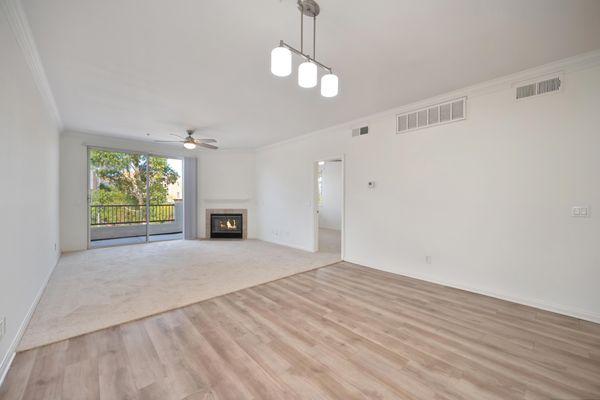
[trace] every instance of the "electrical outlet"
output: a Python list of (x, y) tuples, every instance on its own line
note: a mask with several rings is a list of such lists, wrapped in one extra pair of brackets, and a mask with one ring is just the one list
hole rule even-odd
[(2, 317), (0, 320), (0, 340), (1, 342), (6, 333), (6, 317)]
[(432, 264), (432, 259), (430, 255), (427, 255), (425, 258), (426, 265), (427, 264)]

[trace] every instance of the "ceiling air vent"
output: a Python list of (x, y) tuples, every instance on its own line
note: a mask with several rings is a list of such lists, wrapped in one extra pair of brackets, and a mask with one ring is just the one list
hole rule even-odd
[(562, 82), (559, 76), (554, 76), (553, 78), (541, 80), (524, 85), (516, 87), (516, 98), (517, 100), (534, 96), (557, 92), (561, 89)]
[(516, 92), (516, 99), (519, 99), (536, 95), (536, 84), (530, 84), (525, 86), (517, 87)]
[(415, 130), (461, 120), (466, 119), (466, 97), (428, 106), (421, 109), (402, 114), (397, 115), (397, 133), (404, 133)]
[(369, 129), (368, 126), (364, 126), (362, 127), (353, 129), (352, 131), (352, 135), (353, 137), (363, 135), (365, 135), (369, 133)]

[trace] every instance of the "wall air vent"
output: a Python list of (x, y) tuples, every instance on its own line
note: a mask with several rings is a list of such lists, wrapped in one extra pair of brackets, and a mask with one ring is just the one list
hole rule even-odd
[(369, 128), (368, 126), (364, 126), (362, 127), (353, 129), (352, 131), (352, 135), (353, 137), (363, 135), (365, 135), (369, 133)]
[(548, 79), (545, 79), (529, 83), (525, 85), (518, 86), (516, 89), (516, 98), (517, 100), (534, 96), (546, 94), (560, 91), (562, 84), (560, 76), (555, 76)]
[(397, 115), (397, 134), (404, 133), (415, 130), (466, 119), (466, 97), (464, 97), (433, 105), (409, 112)]

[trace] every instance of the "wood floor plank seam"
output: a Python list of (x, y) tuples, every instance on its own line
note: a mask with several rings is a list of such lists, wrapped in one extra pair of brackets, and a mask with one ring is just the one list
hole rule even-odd
[[(499, 361), (497, 360), (488, 359), (483, 353), (478, 353), (478, 356), (483, 359), (493, 362), (499, 363)], [(569, 379), (562, 379), (564, 374), (558, 374), (554, 375), (554, 379), (559, 378), (559, 379), (569, 381)], [(520, 368), (519, 363), (515, 361), (512, 365), (512, 367), (518, 369)], [(364, 300), (354, 299), (347, 299), (348, 302), (361, 302)], [(462, 346), (463, 345), (469, 346), (469, 342), (468, 338), (464, 339)], [(385, 310), (386, 306), (382, 306), (382, 312), (387, 312)], [(504, 364), (499, 364), (504, 366), (505, 370), (510, 368)], [(574, 391), (576, 391), (579, 389), (573, 388), (569, 388)], [(466, 351), (467, 348), (463, 347), (463, 351)], [(568, 385), (567, 383), (563, 382), (563, 385)], [(546, 379), (552, 379), (550, 376)], [(310, 279), (309, 276), (305, 278)], [(589, 386), (591, 384), (587, 383), (589, 384), (585, 386)], [(399, 314), (403, 313), (399, 311)], [(423, 329), (421, 326), (419, 329)], [(452, 331), (451, 334), (455, 334)]]
[[(339, 328), (343, 328), (341, 326), (337, 325), (335, 321), (332, 320), (327, 318), (327, 316), (323, 316), (321, 319), (317, 316), (313, 316), (311, 320), (321, 320), (322, 321), (326, 319), (328, 320), (328, 322), (339, 327)], [(379, 344), (370, 340), (369, 338), (362, 337), (361, 339), (366, 342), (370, 342), (371, 344), (375, 346), (379, 346)], [(382, 382), (385, 384), (389, 384), (389, 382), (383, 379), (382, 378)], [(432, 384), (430, 382), (426, 384), (428, 385), (423, 385), (428, 387)], [(393, 384), (389, 385), (396, 390), (397, 390), (397, 386), (395, 389)], [(309, 325), (312, 321), (306, 321)], [(456, 384), (456, 380), (451, 383)], [(303, 310), (303, 313), (307, 312)], [(380, 376), (376, 378), (380, 379)], [(264, 292), (263, 295), (265, 295)]]
[[(342, 324), (342, 325), (351, 330), (356, 329), (355, 327)], [(333, 321), (331, 322), (340, 323), (340, 320), (338, 319), (334, 319), (336, 320), (331, 320)], [(344, 314), (345, 312), (343, 310), (339, 313), (341, 314)], [(376, 342), (378, 345), (383, 345), (382, 343)], [(439, 358), (437, 358), (438, 363), (440, 361), (442, 360)], [(382, 333), (387, 335), (387, 331), (385, 331)], [(360, 321), (355, 321), (356, 324), (360, 323)], [(390, 329), (389, 327), (385, 329)]]
[[(307, 339), (305, 334), (300, 331), (294, 333), (294, 328), (290, 326), (282, 320), (279, 321), (279, 326), (274, 322), (278, 318), (271, 311), (255, 302), (249, 301), (250, 305), (255, 312), (256, 318), (260, 319), (263, 324), (273, 330), (277, 335), (274, 341), (277, 345), (277, 349), (283, 353), (284, 349), (282, 346), (286, 345), (287, 352), (296, 352), (296, 357), (300, 357), (306, 363), (311, 358), (311, 354), (307, 354), (302, 348), (311, 347), (315, 346), (315, 342), (311, 339)], [(334, 381), (344, 381), (343, 377), (331, 372), (333, 381), (328, 378), (323, 384), (322, 388), (328, 391), (337, 385)], [(317, 369), (312, 371), (317, 373), (323, 377), (322, 369), (330, 370), (327, 366), (315, 360), (316, 364), (311, 364), (320, 366)], [(295, 346), (290, 345), (283, 337), (287, 335), (288, 338), (295, 342)], [(250, 297), (254, 294), (252, 289), (245, 292)], [(347, 392), (347, 396), (354, 397), (354, 396)], [(303, 341), (304, 345), (297, 345)], [(311, 365), (310, 363), (304, 365), (307, 366)], [(249, 300), (245, 300), (246, 305)]]
[[(593, 335), (572, 328), (559, 325), (550, 325), (542, 321), (535, 326), (538, 328), (546, 326), (551, 327), (556, 330), (560, 330), (563, 332), (572, 332), (573, 334), (577, 334), (577, 338), (590, 339), (589, 344), (596, 345), (600, 345), (600, 339)], [(351, 281), (355, 283), (369, 285), (369, 278), (364, 278), (359, 281), (351, 276), (341, 276), (335, 273), (335, 270), (332, 270), (331, 273), (342, 280)], [(463, 303), (459, 303), (448, 299), (436, 296), (442, 303), (450, 303), (461, 307), (461, 309), (468, 311), (466, 312), (478, 311), (477, 309), (467, 306)], [(502, 313), (498, 310), (494, 310), (493, 313), (483, 312), (479, 310), (482, 315), (490, 317), (503, 317)], [(532, 322), (522, 318), (516, 317), (519, 321), (519, 322), (527, 324)], [(413, 288), (402, 288), (405, 290), (419, 292)], [(322, 274), (328, 275), (325, 269)], [(383, 289), (382, 293), (390, 292)], [(515, 316), (508, 316), (512, 319), (515, 319)], [(517, 324), (513, 326), (519, 327)], [(500, 320), (505, 321), (505, 318)]]
[[(340, 354), (335, 347), (328, 346), (326, 342), (320, 339), (317, 339), (317, 343), (314, 347), (321, 346), (326, 346), (324, 347), (318, 347), (327, 351), (331, 351), (339, 356)], [(368, 374), (374, 378), (378, 380), (384, 385), (388, 385), (389, 389), (397, 391), (397, 388), (392, 385), (389, 385), (387, 381), (376, 375), (370, 374), (368, 370), (363, 371)], [(352, 357), (348, 357), (347, 361), (358, 368), (361, 366), (356, 363)], [(409, 395), (404, 391), (402, 391), (398, 394), (406, 396)], [(312, 337), (316, 337), (317, 333), (314, 331)], [(323, 317), (316, 316), (312, 318), (319, 319)], [(259, 293), (263, 296), (265, 296), (265, 293)], [(309, 321), (301, 321), (305, 323), (309, 323)], [(263, 287), (261, 291), (262, 292), (264, 291), (265, 287)], [(358, 387), (357, 384), (353, 386)], [(306, 325), (303, 327), (306, 328)], [(296, 318), (293, 319), (296, 320)]]
[[(425, 312), (422, 310), (427, 310), (428, 315), (432, 316), (433, 317), (440, 317), (442, 316), (432, 314), (427, 308), (423, 308), (418, 311)], [(414, 310), (415, 310), (414, 306), (411, 304), (402, 303), (403, 307), (408, 307)], [(480, 329), (481, 328), (474, 327), (473, 330), (478, 330), (482, 332), (485, 332)], [(397, 300), (388, 297), (391, 302), (397, 302)], [(510, 326), (513, 328), (517, 329), (519, 328), (511, 324)], [(530, 334), (533, 333), (529, 330), (524, 330)], [(446, 315), (447, 318), (452, 318), (452, 316)], [(595, 345), (595, 342), (590, 342), (590, 344)], [(335, 284), (338, 284), (340, 287), (344, 285), (339, 285), (339, 282)], [(444, 308), (442, 305), (440, 308)], [(532, 342), (532, 345), (536, 343)], [(540, 333), (535, 333), (538, 334)]]
[[(403, 304), (403, 306), (407, 307), (411, 307), (411, 305), (410, 304), (406, 305), (408, 304)], [(516, 329), (517, 329), (519, 328), (513, 325), (510, 326)], [(533, 332), (527, 330), (525, 330), (530, 334)], [(583, 348), (581, 349), (585, 351), (585, 348)], [(391, 299), (392, 302), (395, 300)], [(570, 342), (566, 344), (571, 344)], [(537, 333), (535, 334), (540, 334), (538, 333)], [(421, 309), (420, 311), (422, 311)], [(594, 344), (593, 342), (592, 344)], [(534, 343), (535, 345), (535, 342)]]

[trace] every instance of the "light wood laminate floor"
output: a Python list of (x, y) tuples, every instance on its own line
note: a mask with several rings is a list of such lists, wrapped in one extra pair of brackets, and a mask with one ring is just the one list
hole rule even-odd
[(18, 354), (0, 392), (0, 399), (78, 399), (162, 399), (448, 399), (600, 399), (600, 325), (562, 316), (520, 305), (346, 263), (339, 263), (143, 319)]

